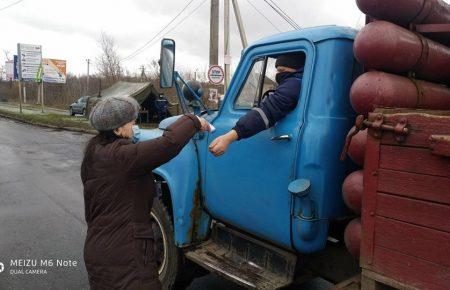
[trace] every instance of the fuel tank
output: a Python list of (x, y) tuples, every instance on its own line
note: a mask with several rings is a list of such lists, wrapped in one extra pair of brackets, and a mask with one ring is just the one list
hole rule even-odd
[[(347, 153), (351, 160), (355, 163), (360, 166), (364, 166), (365, 147), (367, 139), (367, 130), (362, 130), (352, 137)], [(355, 129), (355, 127), (352, 127), (352, 128), (349, 132), (350, 135)]]
[(441, 44), (414, 33), (397, 25), (384, 21), (374, 21), (362, 28), (355, 39), (354, 46), (354, 52), (356, 59), (368, 69), (373, 69), (396, 73), (405, 73), (409, 71), (414, 72), (417, 78), (427, 80), (434, 82), (446, 83), (450, 83), (450, 47)]
[(348, 208), (350, 208), (354, 213), (361, 214), (362, 199), (363, 191), (364, 190), (363, 183), (363, 170), (359, 170), (354, 172), (353, 172), (346, 177), (343, 183), (342, 189), (343, 199)]
[(356, 218), (349, 222), (345, 229), (344, 234), (344, 239), (346, 246), (348, 250), (354, 257), (359, 258), (360, 249), (361, 237), (361, 220), (360, 218)]
[(450, 89), (445, 86), (418, 80), (414, 80), (401, 76), (375, 71), (371, 71), (363, 74), (356, 79), (352, 85), (350, 92), (350, 100), (353, 107), (359, 114), (366, 114), (372, 111), (377, 107), (423, 108), (424, 109), (436, 109), (443, 110), (450, 109)]
[(450, 23), (450, 5), (441, 0), (357, 0), (356, 2), (359, 9), (364, 13), (378, 19), (398, 23), (402, 25), (406, 25), (410, 23), (437, 24), (435, 23)]

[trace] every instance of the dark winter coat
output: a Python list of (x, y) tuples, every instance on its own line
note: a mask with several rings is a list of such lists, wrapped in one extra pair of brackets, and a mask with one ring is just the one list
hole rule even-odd
[(254, 108), (240, 118), (233, 129), (237, 132), (238, 139), (248, 138), (256, 134), (273, 126), (275, 123), (283, 118), (291, 111), (295, 108), (298, 102), (301, 84), (301, 79), (303, 75), (303, 68), (299, 72), (293, 73), (283, 73), (283, 77), (279, 80), (279, 84), (275, 91), (275, 92), (269, 94), (261, 103), (260, 107)]
[(81, 171), (81, 178), (84, 186), (85, 216), (88, 227), (84, 250), (84, 258), (90, 284), (92, 289), (160, 289), (161, 285), (158, 279), (158, 273), (153, 251), (153, 234), (151, 226), (150, 212), (155, 192), (155, 186), (151, 173), (153, 169), (167, 162), (177, 155), (201, 126), (199, 121), (194, 115), (185, 115), (167, 128), (162, 137), (134, 144), (127, 139), (119, 139), (106, 145), (97, 145), (91, 158), (84, 162)]

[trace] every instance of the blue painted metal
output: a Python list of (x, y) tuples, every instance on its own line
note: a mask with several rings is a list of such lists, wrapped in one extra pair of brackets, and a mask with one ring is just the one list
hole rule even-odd
[[(349, 28), (328, 26), (287, 32), (260, 40), (245, 50), (230, 85), (219, 112), (204, 116), (217, 128), (213, 134), (197, 135), (175, 159), (153, 171), (168, 182), (174, 207), (175, 237), (177, 245), (184, 246), (204, 238), (207, 233), (210, 219), (206, 211), (215, 218), (288, 249), (304, 253), (313, 252), (324, 248), (327, 237), (329, 220), (347, 214), (341, 195), (341, 187), (346, 171), (346, 163), (340, 162), (339, 155), (346, 135), (355, 115), (349, 103), (348, 93), (354, 76), (354, 64), (352, 45), (356, 31)], [(298, 107), (273, 127), (248, 139), (231, 144), (226, 154), (218, 158), (212, 156), (206, 148), (213, 139), (231, 129), (239, 118), (248, 111), (234, 109), (233, 104), (244, 82), (254, 60), (262, 56), (278, 54), (298, 50), (305, 52), (307, 56)], [(311, 183), (309, 194), (302, 196), (293, 196), (288, 189), (289, 184), (296, 179), (308, 179)], [(200, 196), (201, 205), (207, 209), (201, 209), (200, 214), (192, 214), (196, 211), (195, 196)], [(291, 140), (270, 141), (271, 137), (290, 134)], [(152, 138), (161, 134), (162, 130), (154, 130), (147, 136)], [(172, 118), (161, 123), (163, 129), (176, 119)], [(192, 234), (192, 226), (196, 224), (196, 232)], [(144, 140), (147, 133), (143, 130)]]
[[(181, 247), (189, 245), (196, 241), (204, 240), (208, 232), (211, 218), (202, 208), (200, 185), (200, 176), (198, 170), (198, 154), (196, 151), (196, 145), (192, 139), (175, 158), (154, 170), (153, 173), (159, 176), (167, 182), (170, 192), (172, 202), (174, 225), (174, 235), (176, 245)], [(157, 138), (163, 134), (163, 130), (157, 129), (150, 130), (141, 129), (141, 141)], [(164, 120), (160, 123), (164, 123), (163, 127), (167, 127), (181, 116), (175, 116)]]
[[(354, 113), (349, 104), (348, 94), (353, 75), (354, 60), (352, 54), (352, 44), (356, 31), (349, 29), (332, 26), (285, 33), (264, 39), (246, 49), (228, 91), (218, 117), (212, 122), (217, 131), (210, 137), (209, 143), (217, 136), (226, 132), (232, 128), (239, 117), (247, 111), (233, 109), (233, 104), (243, 84), (254, 60), (262, 56), (301, 50), (307, 55), (299, 103), (296, 109), (279, 122), (274, 127), (248, 139), (233, 143), (222, 157), (216, 158), (208, 153), (206, 158), (205, 203), (209, 213), (215, 218), (223, 221), (283, 247), (305, 253), (309, 253), (322, 249), (326, 244), (329, 219), (341, 216), (346, 212), (340, 193), (342, 183), (346, 170), (346, 164), (339, 161), (339, 154), (346, 134), (351, 125)], [(311, 179), (311, 192), (308, 199), (293, 197), (288, 190), (289, 182), (301, 178)], [(297, 214), (307, 202), (316, 216), (307, 219)], [(270, 141), (270, 137), (289, 134), (292, 141)]]

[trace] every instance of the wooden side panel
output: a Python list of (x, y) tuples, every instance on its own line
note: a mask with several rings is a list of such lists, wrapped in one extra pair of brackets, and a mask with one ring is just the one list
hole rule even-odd
[(409, 255), (450, 268), (450, 233), (439, 231), (394, 220), (381, 217), (377, 217), (375, 223), (375, 245), (394, 250)]
[(450, 289), (450, 272), (449, 268), (423, 260), (418, 258), (381, 247), (376, 246), (374, 250), (374, 271), (393, 278), (398, 281), (421, 289), (438, 290), (446, 290)]
[(379, 167), (381, 168), (423, 174), (447, 177), (450, 177), (450, 158), (431, 154), (428, 149), (404, 147), (400, 146), (391, 146), (381, 145), (380, 162)]
[(450, 232), (450, 206), (439, 204), (392, 195), (382, 193), (378, 193), (376, 202), (377, 204), (376, 214), (382, 216), (423, 226), (447, 232)]
[[(450, 157), (432, 154), (430, 139), (430, 135), (450, 135), (450, 111), (443, 113), (406, 112), (399, 110), (390, 113), (383, 112), (385, 124), (395, 126), (402, 118), (407, 118), (410, 134), (400, 143), (393, 132), (383, 131), (379, 140), (373, 137), (381, 132), (369, 128), (364, 167), (364, 189), (362, 215), (362, 233), (360, 263), (364, 272), (378, 275), (387, 281), (393, 280), (407, 287), (415, 287), (419, 289), (450, 289)], [(376, 115), (371, 113), (368, 120), (375, 121)]]
[(450, 178), (419, 174), (383, 169), (379, 170), (378, 190), (385, 193), (390, 193), (418, 199), (427, 200), (450, 205)]

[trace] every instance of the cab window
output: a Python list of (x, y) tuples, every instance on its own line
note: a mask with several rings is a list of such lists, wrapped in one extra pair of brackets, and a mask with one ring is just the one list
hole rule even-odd
[(277, 84), (275, 78), (277, 71), (275, 67), (276, 56), (269, 56), (258, 59), (253, 63), (252, 67), (240, 92), (234, 103), (234, 109), (243, 109), (248, 110), (259, 106), (263, 98), (270, 92), (276, 89)]
[(260, 83), (260, 78), (262, 74), (263, 76), (263, 71), (265, 59), (262, 58), (255, 61), (253, 64), (249, 74), (248, 74), (245, 82), (235, 102), (234, 107), (236, 109), (249, 109), (253, 108), (256, 100), (257, 100)]

